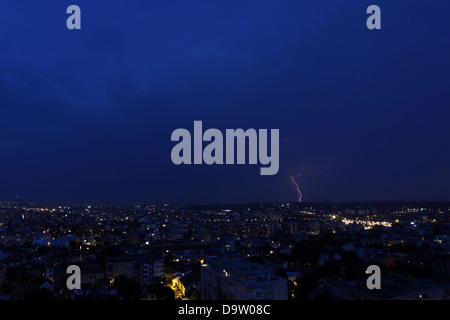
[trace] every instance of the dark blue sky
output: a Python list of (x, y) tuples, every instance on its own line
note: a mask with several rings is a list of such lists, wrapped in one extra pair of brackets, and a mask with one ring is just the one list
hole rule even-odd
[[(450, 1), (393, 0), (249, 1), (188, 0), (178, 1), (141, 0), (119, 1), (56, 0), (36, 1), (1, 0), (0, 10), (0, 199), (9, 199), (19, 195), (23, 198), (43, 201), (112, 202), (117, 203), (152, 202), (217, 203), (297, 200), (289, 179), (291, 175), (303, 174), (298, 179), (305, 201), (416, 200), (450, 200)], [(192, 129), (194, 120), (202, 120), (204, 128), (280, 128), (280, 170), (276, 176), (259, 176), (259, 166), (174, 166), (170, 158), (172, 131), (178, 128)], [(82, 12), (82, 30), (75, 31), (66, 29), (66, 8), (71, 4), (80, 5)], [(372, 4), (380, 5), (382, 12), (382, 30), (369, 31), (366, 27), (366, 8)]]

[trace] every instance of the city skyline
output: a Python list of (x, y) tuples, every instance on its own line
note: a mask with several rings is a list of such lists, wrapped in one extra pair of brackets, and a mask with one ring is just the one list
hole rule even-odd
[(16, 197), (9, 199), (0, 199), (0, 202), (34, 203), (45, 204), (76, 205), (87, 206), (135, 206), (158, 205), (163, 205), (168, 206), (176, 204), (176, 205), (191, 206), (228, 206), (263, 205), (282, 204), (304, 206), (329, 205), (355, 205), (360, 204), (362, 205), (371, 204), (450, 204), (450, 201), (437, 201), (405, 200), (371, 200), (349, 201), (287, 201), (263, 201), (253, 202), (249, 201), (235, 202), (195, 202), (189, 203), (178, 201), (147, 201), (113, 202), (85, 201), (51, 201), (47, 200), (29, 199)]
[[(197, 206), (152, 204), (143, 206), (111, 206), (46, 204), (33, 202), (0, 201), (0, 300), (151, 300), (155, 301), (222, 300), (248, 301), (263, 300), (270, 304), (277, 300), (446, 300), (450, 297), (449, 221), (450, 203), (434, 203), (298, 204), (272, 204)], [(368, 267), (375, 264), (382, 273), (381, 289), (373, 290), (366, 285)], [(69, 269), (79, 273), (78, 288), (67, 284)]]
[[(39, 313), (55, 310), (52, 301), (68, 305), (64, 310), (95, 318), (95, 312), (82, 310), (83, 301), (102, 301), (96, 310), (99, 318), (117, 317), (119, 312), (151, 315), (213, 317), (305, 315), (342, 312), (343, 318), (362, 315), (330, 301), (355, 300), (450, 300), (450, 42), (450, 0), (367, 1), (229, 0), (160, 0), (102, 1), (80, 0), (27, 1), (5, 0), (0, 1), (0, 305), (13, 307), (13, 314), (20, 315), (24, 309)], [(401, 309), (402, 318), (412, 318), (421, 302)], [(35, 301), (37, 307), (17, 308), (15, 301)], [(389, 308), (377, 308), (380, 317), (385, 317)]]

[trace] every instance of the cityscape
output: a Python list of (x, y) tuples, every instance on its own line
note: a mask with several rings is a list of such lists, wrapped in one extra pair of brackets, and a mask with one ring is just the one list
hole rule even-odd
[[(392, 310), (399, 306), (399, 319), (411, 319), (422, 311), (439, 315), (437, 308), (415, 301), (450, 301), (450, 42), (450, 0), (368, 1), (263, 1), (257, 0), (235, 1), (8, 1), (0, 1), (0, 306), (5, 318), (12, 315), (21, 319), (28, 310), (33, 317), (118, 318), (121, 311), (125, 317), (206, 318), (257, 317), (261, 319), (311, 316), (321, 319), (372, 317), (382, 319), (394, 317)], [(403, 301), (381, 308), (368, 301)], [(363, 304), (363, 311), (345, 302)]]
[[(450, 298), (450, 203), (427, 202), (289, 203), (264, 203), (217, 205), (186, 205), (179, 203), (112, 206), (107, 205), (57, 204), (18, 200), (0, 202), (0, 300), (399, 300), (445, 300)], [(369, 290), (366, 286), (368, 265), (378, 265), (381, 269), (381, 290)], [(69, 290), (66, 284), (68, 265), (77, 265), (81, 271), (81, 285), (79, 289)]]

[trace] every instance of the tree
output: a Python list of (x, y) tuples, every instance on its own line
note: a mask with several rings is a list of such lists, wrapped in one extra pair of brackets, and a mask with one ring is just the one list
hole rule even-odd
[(199, 290), (197, 288), (193, 287), (187, 293), (186, 291), (186, 296), (189, 297), (190, 300), (199, 300), (201, 299), (201, 295)]
[(173, 290), (169, 287), (163, 285), (159, 282), (158, 281), (156, 288), (156, 293), (158, 297), (158, 299), (167, 300), (175, 300), (175, 295)]
[(139, 284), (134, 280), (127, 277), (123, 275), (121, 275), (115, 279), (114, 284), (114, 285), (117, 289), (117, 294), (122, 297), (126, 300), (134, 300), (139, 299), (140, 293), (141, 293)]

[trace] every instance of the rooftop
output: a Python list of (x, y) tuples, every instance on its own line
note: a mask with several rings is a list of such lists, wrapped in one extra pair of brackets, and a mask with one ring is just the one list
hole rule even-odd
[(271, 274), (275, 271), (270, 267), (263, 266), (257, 263), (252, 263), (245, 260), (239, 257), (222, 257), (220, 258), (215, 258), (208, 261), (207, 263), (237, 274), (244, 276), (256, 275), (261, 274)]

